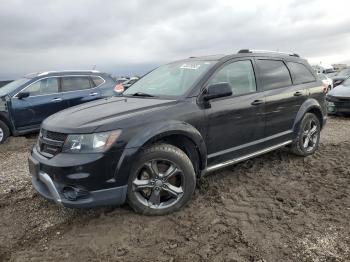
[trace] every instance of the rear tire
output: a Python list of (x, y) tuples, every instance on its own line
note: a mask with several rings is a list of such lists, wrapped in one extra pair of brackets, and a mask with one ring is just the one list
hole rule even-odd
[(4, 143), (9, 136), (10, 135), (10, 131), (8, 126), (2, 121), (0, 119), (0, 144)]
[(320, 135), (320, 122), (318, 118), (315, 114), (311, 113), (306, 113), (303, 118), (299, 127), (297, 135), (293, 142), (291, 146), (291, 151), (295, 154), (301, 156), (306, 156), (314, 154), (317, 149), (319, 145)]
[(176, 211), (189, 202), (195, 190), (196, 180), (196, 175), (192, 163), (186, 154), (181, 150), (173, 145), (165, 144), (156, 144), (141, 151), (131, 170), (128, 185), (128, 191), (127, 195), (129, 205), (138, 213), (146, 215), (165, 215)]

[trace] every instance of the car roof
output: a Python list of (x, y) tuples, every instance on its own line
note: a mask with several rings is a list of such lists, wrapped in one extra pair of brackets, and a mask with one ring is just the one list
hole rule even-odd
[(42, 72), (32, 73), (25, 75), (25, 77), (30, 79), (33, 78), (49, 76), (54, 76), (73, 75), (82, 75), (101, 74), (106, 74), (96, 70), (62, 70), (60, 71), (46, 71)]
[(224, 61), (236, 58), (253, 57), (258, 57), (277, 58), (284, 59), (292, 61), (300, 61), (305, 62), (306, 60), (302, 58), (299, 57), (299, 55), (291, 53), (286, 53), (270, 51), (262, 51), (257, 52), (246, 50), (242, 50), (237, 53), (231, 54), (220, 54), (204, 56), (199, 56), (197, 57), (193, 56), (186, 59), (184, 59), (176, 61), (176, 62), (185, 61), (183, 62), (196, 61)]

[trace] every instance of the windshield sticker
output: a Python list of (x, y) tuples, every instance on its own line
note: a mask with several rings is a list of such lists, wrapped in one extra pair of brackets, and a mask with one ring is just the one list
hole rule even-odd
[(201, 66), (198, 64), (184, 64), (179, 68), (182, 69), (187, 69), (196, 70)]

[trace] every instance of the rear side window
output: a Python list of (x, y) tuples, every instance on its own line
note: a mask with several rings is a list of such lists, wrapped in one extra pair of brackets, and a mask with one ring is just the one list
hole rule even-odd
[(91, 84), (90, 80), (88, 76), (73, 76), (71, 77), (63, 77), (62, 80), (62, 92), (74, 91), (81, 90), (89, 89), (92, 87)]
[(24, 90), (24, 92), (29, 92), (31, 97), (32, 96), (43, 95), (47, 95), (51, 94), (58, 93), (58, 79), (56, 78), (48, 78), (36, 82), (34, 83)]
[(257, 65), (259, 69), (260, 73), (260, 77), (262, 84), (264, 90), (276, 89), (277, 88), (284, 87), (292, 85), (290, 74), (287, 68), (283, 62), (284, 61), (272, 60), (257, 60)]
[(96, 76), (92, 76), (91, 78), (93, 82), (96, 87), (99, 86), (105, 82), (105, 80), (100, 77)]
[(293, 83), (296, 84), (300, 84), (312, 82), (316, 81), (315, 77), (314, 76), (308, 69), (305, 65), (298, 63), (292, 62), (288, 62), (287, 64), (289, 68), (293, 79)]
[(233, 95), (241, 95), (251, 93), (256, 91), (255, 77), (252, 64), (250, 60), (245, 61), (239, 61), (231, 63), (225, 66), (218, 71), (210, 81), (209, 84), (213, 84), (223, 82), (228, 82), (231, 86)]

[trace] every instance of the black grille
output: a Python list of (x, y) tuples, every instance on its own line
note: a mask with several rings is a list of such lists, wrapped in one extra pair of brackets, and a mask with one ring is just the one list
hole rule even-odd
[(63, 145), (67, 137), (67, 135), (66, 134), (54, 132), (42, 129), (39, 136), (39, 152), (43, 155), (49, 158), (51, 158), (61, 152), (62, 150)]

